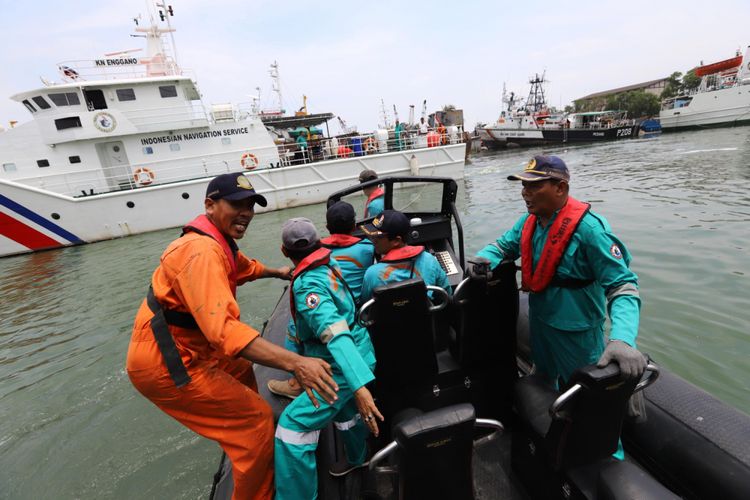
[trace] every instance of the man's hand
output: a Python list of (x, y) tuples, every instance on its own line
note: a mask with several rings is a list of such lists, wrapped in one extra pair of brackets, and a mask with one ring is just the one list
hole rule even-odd
[(354, 393), (356, 406), (363, 421), (368, 427), (374, 436), (379, 436), (379, 430), (376, 417), (382, 422), (384, 418), (375, 404), (371, 394), (365, 386), (362, 386)]
[(491, 272), (490, 266), (490, 262), (488, 259), (481, 257), (474, 257), (473, 259), (469, 260), (466, 272), (467, 276), (473, 280), (481, 280), (485, 281), (488, 279)]
[(602, 355), (596, 365), (601, 368), (614, 361), (619, 365), (622, 376), (626, 378), (635, 377), (641, 377), (646, 368), (647, 362), (645, 356), (637, 350), (631, 347), (625, 342), (617, 340), (611, 340), (608, 343)]
[(283, 266), (276, 269), (275, 268), (274, 277), (285, 280), (291, 280), (292, 276), (292, 268), (288, 266)]
[(319, 403), (312, 392), (313, 388), (320, 395), (331, 405), (337, 398), (336, 392), (339, 389), (332, 376), (333, 374), (330, 365), (322, 359), (299, 356), (293, 370), (294, 375), (304, 389), (314, 406), (318, 409)]

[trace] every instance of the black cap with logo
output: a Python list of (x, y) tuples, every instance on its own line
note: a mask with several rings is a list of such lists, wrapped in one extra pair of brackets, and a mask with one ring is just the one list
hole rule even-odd
[(253, 198), (256, 203), (263, 207), (267, 207), (267, 199), (262, 195), (257, 193), (247, 177), (242, 172), (234, 173), (221, 174), (210, 181), (207, 188), (206, 197), (215, 200), (223, 199), (231, 201)]

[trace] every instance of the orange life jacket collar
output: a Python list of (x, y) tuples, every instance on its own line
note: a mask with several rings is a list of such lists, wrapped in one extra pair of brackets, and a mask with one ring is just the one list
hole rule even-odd
[(203, 213), (183, 227), (183, 234), (190, 232), (195, 232), (212, 238), (219, 244), (230, 262), (231, 270), (228, 277), (231, 290), (236, 298), (237, 278), (237, 268), (236, 255), (238, 248), (234, 240), (228, 240), (208, 218)]
[(341, 234), (332, 234), (331, 236), (321, 239), (321, 244), (327, 248), (343, 248), (352, 246), (362, 241), (362, 239), (351, 235)]
[(408, 245), (403, 247), (397, 248), (391, 250), (381, 258), (380, 262), (396, 262), (413, 259), (425, 250), (424, 246), (410, 246)]
[(524, 224), (521, 235), (522, 283), (522, 290), (538, 293), (547, 288), (555, 275), (564, 253), (572, 237), (581, 221), (590, 208), (590, 204), (581, 202), (569, 196), (566, 204), (558, 213), (550, 228), (538, 264), (533, 268), (533, 236), (537, 223), (537, 216), (529, 215)]

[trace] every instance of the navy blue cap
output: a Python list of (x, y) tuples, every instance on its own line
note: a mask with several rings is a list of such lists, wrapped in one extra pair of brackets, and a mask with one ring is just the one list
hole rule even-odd
[(265, 197), (257, 193), (247, 177), (242, 172), (234, 173), (221, 174), (210, 181), (207, 188), (206, 197), (215, 200), (223, 199), (233, 201), (250, 198), (254, 198), (256, 203), (263, 207), (267, 207), (267, 201)]
[(562, 159), (556, 156), (536, 156), (527, 163), (524, 172), (508, 176), (508, 180), (535, 181), (554, 179), (569, 181), (570, 177), (569, 171), (566, 165)]
[(337, 201), (329, 207), (326, 213), (326, 221), (328, 226), (335, 227), (344, 226), (353, 227), (356, 219), (355, 211), (352, 205), (344, 201)]
[(410, 228), (410, 223), (408, 217), (401, 212), (393, 210), (384, 210), (381, 214), (377, 216), (369, 223), (362, 225), (361, 228), (368, 237), (377, 237), (386, 234), (390, 236), (401, 236), (405, 238)]

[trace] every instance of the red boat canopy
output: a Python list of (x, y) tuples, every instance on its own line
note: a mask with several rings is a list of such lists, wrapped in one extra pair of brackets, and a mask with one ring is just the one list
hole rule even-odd
[(718, 62), (702, 66), (696, 68), (695, 73), (696, 76), (701, 77), (722, 71), (740, 66), (742, 63), (743, 56), (736, 56), (736, 57)]

